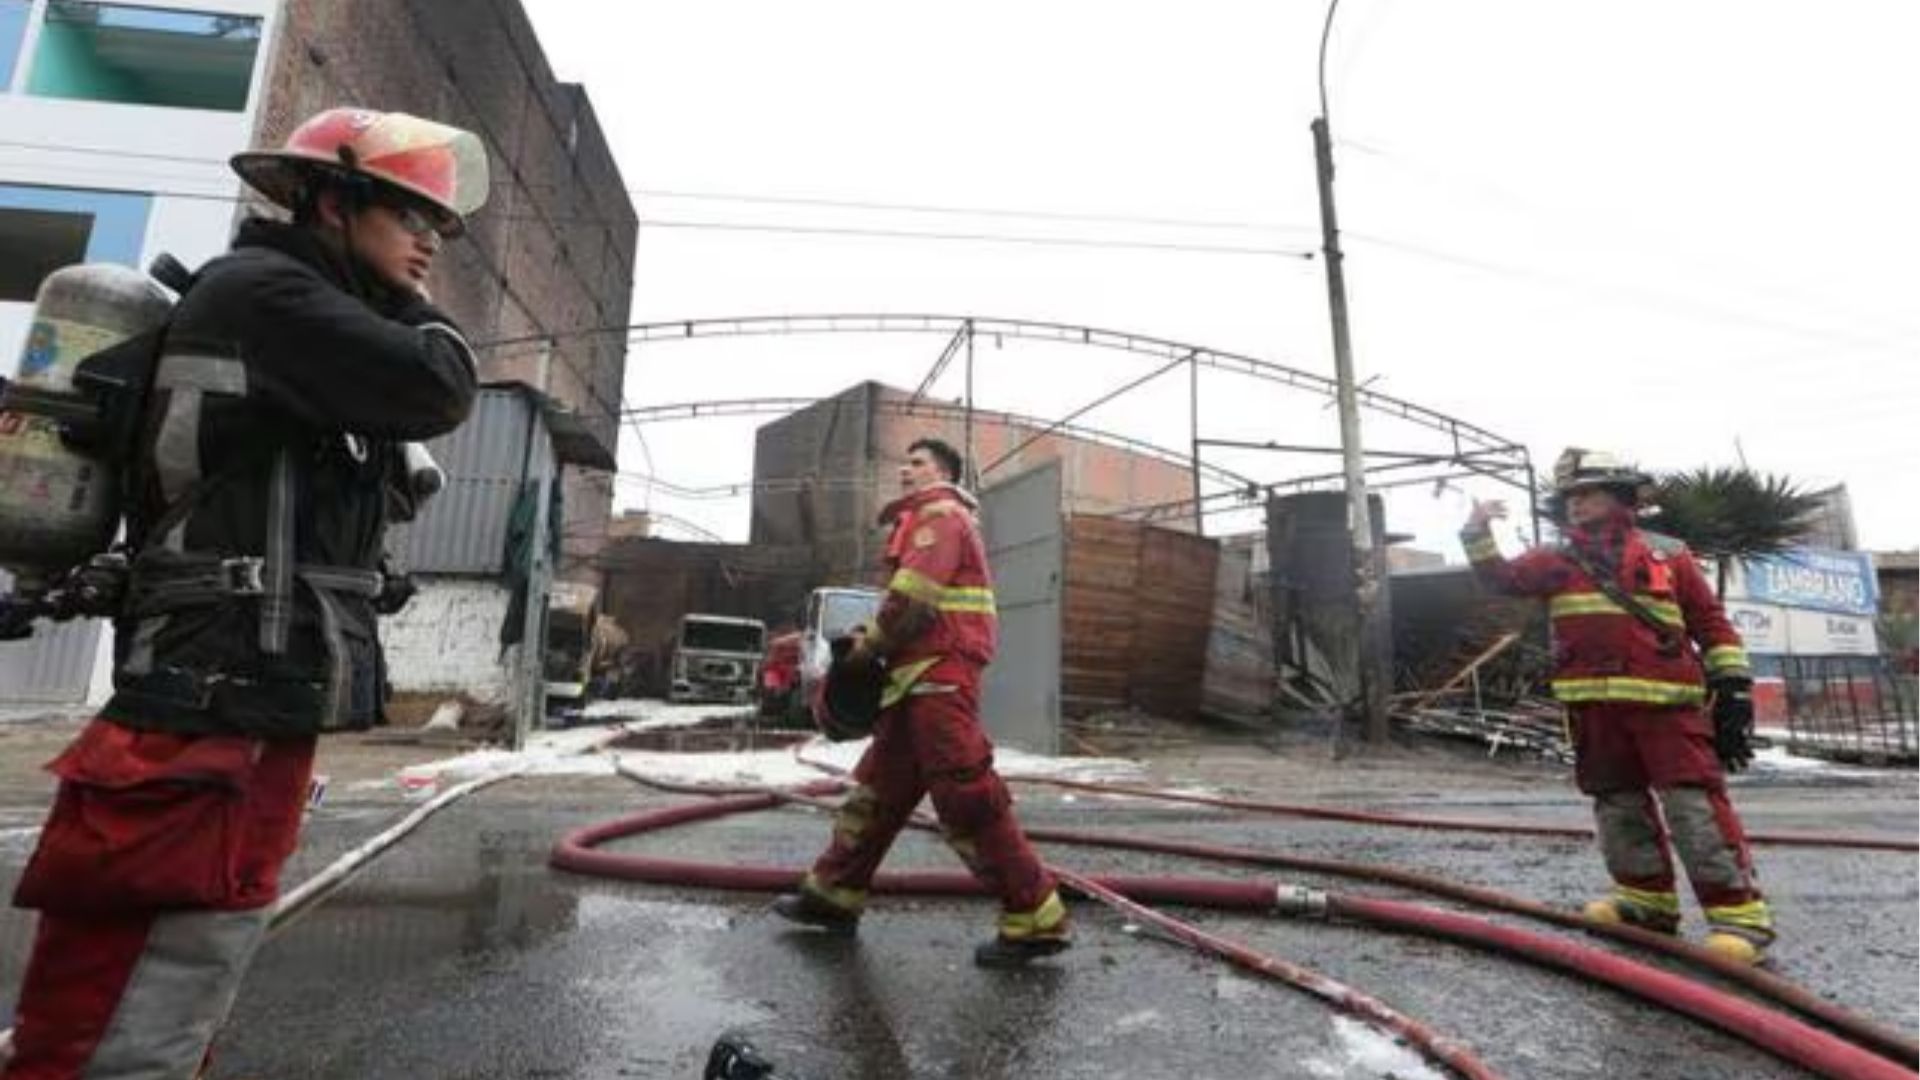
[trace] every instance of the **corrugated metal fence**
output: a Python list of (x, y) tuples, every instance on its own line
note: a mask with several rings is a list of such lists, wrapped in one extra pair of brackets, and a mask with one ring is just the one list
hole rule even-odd
[[(22, 641), (0, 643), (0, 707), (21, 705), (78, 704), (85, 701), (99, 648), (104, 636), (105, 624), (97, 619), (53, 625), (41, 621), (33, 637)], [(11, 588), (12, 577), (0, 571), (0, 594)]]
[(428, 444), (428, 448), (448, 477), (447, 487), (430, 502), (417, 521), (390, 530), (387, 547), (408, 569), (423, 573), (490, 575), (501, 573), (510, 514), (523, 482), (556, 469), (552, 445), (537, 407), (528, 396), (509, 389), (482, 389), (470, 418), (459, 429)]

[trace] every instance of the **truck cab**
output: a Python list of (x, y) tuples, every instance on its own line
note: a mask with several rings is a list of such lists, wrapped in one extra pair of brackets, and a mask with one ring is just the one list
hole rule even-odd
[(687, 614), (681, 620), (673, 652), (669, 700), (676, 702), (723, 702), (747, 704), (754, 700), (760, 667), (766, 647), (766, 627), (760, 620), (705, 614)]
[(545, 689), (550, 708), (561, 709), (584, 704), (588, 696), (595, 656), (594, 639), (596, 623), (599, 617), (598, 591), (594, 586), (558, 580), (552, 584), (548, 597), (547, 630), (543, 662)]

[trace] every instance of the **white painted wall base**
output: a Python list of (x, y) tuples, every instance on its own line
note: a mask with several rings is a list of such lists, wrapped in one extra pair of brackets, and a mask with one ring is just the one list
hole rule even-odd
[(508, 588), (496, 580), (415, 575), (419, 591), (399, 614), (381, 619), (381, 636), (386, 651), (389, 679), (396, 693), (459, 693), (479, 703), (504, 703), (508, 698), (510, 665), (518, 650), (510, 650), (503, 664), (498, 636), (511, 597)]

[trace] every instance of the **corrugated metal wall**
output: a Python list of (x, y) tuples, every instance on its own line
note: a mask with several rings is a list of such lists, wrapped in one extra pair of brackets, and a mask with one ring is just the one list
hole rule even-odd
[[(21, 704), (77, 704), (85, 702), (105, 624), (94, 620), (56, 624), (40, 623), (33, 637), (22, 641), (0, 643), (0, 707)], [(12, 577), (0, 571), (0, 594), (11, 588)]]
[[(406, 568), (420, 573), (494, 575), (502, 570), (509, 514), (523, 480), (554, 468), (555, 463), (545, 424), (533, 402), (515, 390), (482, 389), (469, 419), (458, 430), (427, 445), (447, 477), (447, 486), (430, 503), (416, 522), (390, 530), (387, 546)], [(534, 437), (529, 458), (529, 435)]]

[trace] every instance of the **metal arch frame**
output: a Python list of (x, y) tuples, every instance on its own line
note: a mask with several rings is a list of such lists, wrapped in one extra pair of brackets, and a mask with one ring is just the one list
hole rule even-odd
[[(1163, 359), (1163, 367), (1054, 422), (1000, 411), (983, 414), (995, 420), (1121, 448), (1167, 463), (1184, 464), (1194, 476), (1191, 499), (1122, 510), (1152, 520), (1165, 516), (1192, 516), (1196, 526), (1210, 514), (1245, 507), (1255, 496), (1288, 490), (1305, 491), (1346, 479), (1344, 474), (1313, 475), (1264, 484), (1203, 460), (1202, 446), (1215, 442), (1200, 437), (1198, 371), (1203, 366), (1336, 398), (1340, 388), (1336, 380), (1275, 362), (1140, 334), (1042, 321), (943, 315), (832, 314), (754, 316), (643, 323), (596, 332), (623, 332), (630, 343), (683, 341), (699, 338), (848, 333), (940, 334), (948, 338), (942, 353), (907, 402), (882, 402), (880, 407), (964, 417), (967, 424), (967, 459), (973, 465), (972, 422), (978, 412), (972, 405), (973, 342), (980, 334), (1110, 349)], [(1438, 474), (1396, 478), (1368, 487), (1382, 489), (1472, 477), (1490, 478), (1527, 491), (1536, 540), (1540, 525), (1530, 453), (1523, 444), (1447, 414), (1363, 387), (1354, 390), (1358, 406), (1439, 432), (1449, 438), (1452, 452), (1379, 454), (1393, 460), (1367, 466), (1364, 474), (1439, 467)], [(1183, 363), (1192, 374), (1193, 433), (1190, 453), (1184, 454), (1127, 436), (1069, 424), (1077, 416)], [(765, 398), (696, 402), (623, 410), (623, 417), (636, 422), (792, 411), (829, 399)], [(929, 402), (924, 396), (963, 346), (967, 357), (967, 390), (964, 404)], [(1203, 476), (1226, 488), (1208, 495), (1201, 486)]]
[[(1450, 455), (1438, 454), (1429, 456), (1405, 455), (1400, 459), (1368, 466), (1364, 471), (1369, 478), (1405, 470), (1437, 468), (1437, 472), (1368, 482), (1369, 492), (1468, 478), (1492, 479), (1533, 495), (1534, 476), (1528, 452), (1524, 446), (1515, 445)], [(1202, 517), (1248, 509), (1258, 505), (1256, 500), (1279, 493), (1335, 489), (1345, 484), (1345, 472), (1329, 472), (1262, 484), (1252, 489), (1213, 492), (1196, 499), (1185, 499), (1123, 507), (1116, 515), (1145, 521), (1195, 516)], [(1538, 509), (1533, 517), (1535, 537), (1538, 541)]]
[[(968, 409), (965, 405), (926, 399), (915, 401), (875, 400), (876, 407), (908, 415), (930, 414), (941, 418), (972, 417), (1006, 425), (1045, 429), (1054, 434), (1121, 449), (1186, 469), (1194, 467), (1189, 455), (1159, 445), (1112, 432), (996, 410)], [(829, 398), (768, 397), (764, 398), (720, 399), (629, 408), (622, 411), (623, 418), (641, 424), (668, 422), (712, 417), (786, 414), (833, 399)], [(1256, 489), (1263, 485), (1249, 477), (1217, 465), (1201, 462), (1198, 468), (1213, 481), (1237, 490)]]
[[(624, 328), (629, 343), (661, 342), (701, 338), (846, 333), (921, 333), (977, 337), (987, 335), (1106, 348), (1170, 360), (1189, 359), (1194, 363), (1335, 397), (1338, 388), (1334, 379), (1271, 361), (1140, 334), (1041, 321), (942, 315), (835, 314), (733, 317), (636, 324)], [(1356, 391), (1360, 406), (1450, 435), (1458, 451), (1463, 441), (1484, 448), (1514, 446), (1514, 441), (1449, 415), (1392, 396), (1362, 388)]]

